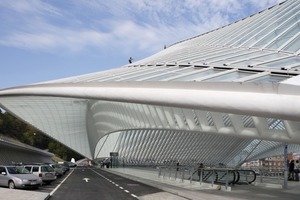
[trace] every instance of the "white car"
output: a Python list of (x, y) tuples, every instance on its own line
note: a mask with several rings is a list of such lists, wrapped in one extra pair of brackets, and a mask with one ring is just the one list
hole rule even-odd
[(7, 187), (11, 189), (18, 188), (37, 188), (42, 185), (42, 179), (37, 176), (31, 173), (26, 169), (22, 166), (0, 166), (0, 185), (3, 186)]
[(25, 165), (25, 168), (32, 173), (37, 176), (40, 177), (45, 184), (49, 184), (57, 179), (55, 170), (50, 166), (47, 164), (43, 164), (39, 165)]

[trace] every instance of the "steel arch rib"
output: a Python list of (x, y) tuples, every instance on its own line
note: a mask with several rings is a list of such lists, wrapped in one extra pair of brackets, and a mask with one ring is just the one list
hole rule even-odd
[(49, 96), (104, 100), (111, 101), (157, 105), (213, 111), (264, 117), (272, 117), (281, 119), (298, 121), (300, 118), (300, 99), (299, 90), (295, 94), (288, 92), (294, 88), (285, 88), (284, 84), (261, 84), (249, 83), (245, 84), (237, 83), (214, 83), (210, 84), (204, 83), (187, 83), (183, 84), (169, 83), (161, 83), (157, 84), (149, 83), (108, 83), (99, 85), (85, 84), (59, 84), (39, 85), (15, 88), (0, 91), (0, 96)]

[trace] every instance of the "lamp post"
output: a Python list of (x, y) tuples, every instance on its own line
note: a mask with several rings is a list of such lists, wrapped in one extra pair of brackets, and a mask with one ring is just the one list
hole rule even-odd
[(288, 180), (288, 144), (285, 144), (284, 147), (284, 178), (283, 185), (283, 189), (287, 189), (288, 185), (287, 178)]

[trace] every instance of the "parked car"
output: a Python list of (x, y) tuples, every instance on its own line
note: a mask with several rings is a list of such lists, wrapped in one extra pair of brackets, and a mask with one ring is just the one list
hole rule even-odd
[(69, 171), (70, 169), (70, 168), (67, 162), (59, 162), (57, 163), (63, 166), (61, 167), (63, 167), (65, 171)]
[(67, 163), (70, 168), (73, 168), (77, 167), (77, 164), (76, 164), (72, 162), (67, 162)]
[(70, 170), (70, 168), (69, 167), (64, 165), (64, 164), (57, 163), (57, 165), (61, 166), (61, 167), (63, 170), (64, 174)]
[(38, 165), (25, 165), (25, 168), (29, 171), (42, 179), (42, 180), (45, 184), (49, 184), (54, 181), (55, 181), (57, 177), (56, 178), (56, 173), (54, 169), (50, 166), (47, 164), (42, 164)]
[(31, 173), (25, 168), (22, 166), (0, 166), (0, 185), (3, 186), (7, 187), (11, 189), (18, 188), (37, 188), (42, 185), (42, 179), (37, 176)]
[(57, 162), (60, 164), (64, 165), (67, 169), (68, 171), (70, 168), (74, 168), (77, 167), (77, 164), (69, 161), (65, 161), (63, 162)]
[(66, 171), (62, 166), (62, 165), (55, 163), (53, 164), (49, 164), (55, 171), (56, 172), (56, 176), (59, 177), (63, 176), (64, 175)]

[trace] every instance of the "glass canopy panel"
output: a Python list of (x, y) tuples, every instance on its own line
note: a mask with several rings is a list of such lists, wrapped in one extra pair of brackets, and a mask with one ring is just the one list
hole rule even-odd
[(285, 43), (291, 38), (289, 37), (282, 38), (282, 36), (280, 39), (276, 40), (268, 46), (265, 48), (273, 49), (277, 49)]
[[(288, 18), (293, 17), (290, 20), (292, 21), (299, 18), (296, 17), (299, 17), (299, 14), (295, 15), (297, 16), (292, 16), (297, 13), (298, 13), (299, 9), (299, 5), (298, 2), (295, 1), (294, 3), (296, 4), (294, 5), (291, 4), (292, 8), (290, 6), (287, 11), (289, 12), (286, 12), (283, 14), (282, 12), (283, 16), (283, 17), (278, 20), (277, 23), (280, 24), (287, 20)], [(287, 13), (289, 14), (285, 14), (285, 13)]]
[[(241, 50), (235, 51), (237, 50), (231, 51), (227, 49), (227, 52), (224, 54), (223, 54), (216, 56), (215, 55), (209, 58), (206, 58), (207, 62), (213, 63), (218, 62), (221, 60), (226, 60), (226, 59), (234, 57), (236, 55), (240, 55), (242, 56), (246, 54), (244, 53), (248, 53), (250, 52), (245, 50)], [(218, 59), (217, 61), (213, 61), (217, 59)]]
[(259, 51), (257, 52), (251, 52), (247, 54), (242, 55), (233, 57), (227, 60), (232, 61), (237, 60), (248, 59), (250, 57), (260, 56), (266, 54), (266, 52)]
[(149, 70), (146, 74), (145, 72), (143, 73), (142, 71), (142, 73), (129, 76), (121, 76), (122, 80), (124, 80), (128, 81), (140, 79), (153, 76), (156, 75), (166, 72), (164, 69), (156, 70), (158, 69), (153, 69), (154, 70), (149, 72)]
[(201, 47), (201, 52), (199, 52), (199, 49), (197, 49), (193, 50), (193, 56), (189, 58), (189, 62), (198, 63), (206, 62), (210, 59), (215, 59), (219, 57), (225, 56), (229, 54), (231, 53), (229, 52), (234, 52), (238, 51), (234, 49), (221, 48), (217, 48), (214, 50), (209, 49), (209, 51), (206, 51), (206, 47)]
[[(294, 14), (297, 13), (299, 9), (300, 8), (293, 8), (295, 9), (291, 12), (288, 12), (291, 14), (287, 15), (280, 20), (276, 22), (278, 23), (275, 24), (279, 25), (277, 24), (282, 24), (284, 21), (288, 19), (288, 21), (284, 24), (283, 25), (281, 28), (286, 29), (295, 23), (300, 19), (299, 16), (299, 14), (295, 14), (297, 15)], [(292, 17), (293, 18), (287, 19), (292, 16), (292, 15), (296, 15)], [(296, 6), (296, 7), (300, 7), (298, 6), (300, 5)]]
[(216, 77), (206, 80), (204, 81), (213, 82), (218, 82), (218, 81), (222, 82), (226, 82), (235, 80), (248, 76), (253, 75), (253, 73), (250, 73), (237, 71), (235, 72), (234, 72), (227, 74)]
[(129, 74), (131, 75), (136, 73), (140, 73), (140, 71), (145, 71), (144, 70), (144, 69), (142, 70), (142, 69), (138, 71), (137, 69), (129, 68), (124, 68), (124, 70), (120, 71), (112, 72), (114, 71), (106, 73), (103, 75), (99, 77), (95, 77), (95, 78), (89, 80), (89, 82), (93, 81), (97, 81), (101, 82), (104, 81), (108, 81), (116, 79), (116, 80), (119, 79), (119, 75), (123, 75), (124, 76)]
[(93, 79), (98, 81), (100, 82), (103, 81), (118, 81), (120, 80), (120, 76), (124, 76), (122, 77), (129, 76), (133, 76), (134, 74), (145, 73), (144, 71), (149, 71), (149, 69), (142, 67), (144, 68), (134, 68), (130, 67), (132, 68), (123, 68), (126, 70), (121, 71), (116, 72), (118, 73), (111, 72), (113, 73), (106, 73), (106, 76), (103, 77), (98, 79)]
[(253, 46), (259, 48), (260, 48), (264, 46), (265, 45), (270, 42), (279, 35), (279, 30), (278, 32), (277, 30), (273, 32), (265, 38), (259, 42), (255, 45)]
[[(291, 19), (293, 20), (290, 20), (282, 26), (274, 31), (265, 38), (259, 42), (255, 45), (253, 46), (256, 47), (261, 47), (268, 43), (274, 39), (279, 35), (281, 34), (288, 29), (291, 25), (295, 23), (295, 20)], [(283, 35), (290, 35), (295, 34), (294, 30), (295, 26), (293, 29), (289, 31), (285, 34)]]
[(271, 129), (280, 130), (284, 130), (286, 129), (284, 124), (282, 120), (278, 119), (268, 118), (267, 120), (268, 124), (268, 128)]
[(292, 37), (300, 31), (300, 27), (298, 23), (296, 26), (295, 26), (290, 30), (277, 39), (269, 45), (268, 44), (267, 48), (276, 49), (278, 48), (285, 43)]
[(180, 73), (170, 72), (165, 74), (164, 74), (160, 76), (153, 77), (148, 79), (145, 79), (145, 81), (155, 81), (164, 80), (164, 79), (180, 75)]
[(287, 45), (283, 50), (293, 52), (297, 52), (300, 48), (300, 34), (299, 36)]
[[(160, 76), (156, 76), (148, 79), (144, 79), (147, 81), (154, 81), (163, 80), (167, 78), (169, 78), (175, 76), (187, 74), (193, 72), (191, 71), (195, 71), (195, 68), (193, 67), (185, 67), (185, 69), (183, 70), (178, 70), (173, 72), (169, 72), (161, 75)], [(200, 70), (199, 68), (198, 70)]]
[(253, 79), (246, 82), (266, 82), (275, 83), (283, 81), (289, 78), (288, 76), (279, 76), (269, 75), (265, 75), (267, 76), (263, 76), (255, 79)]
[(261, 62), (266, 61), (276, 59), (285, 57), (287, 55), (285, 54), (269, 54), (271, 55), (267, 55), (256, 58), (254, 59), (256, 60), (263, 61)]
[(255, 65), (258, 63), (262, 62), (261, 61), (255, 60), (245, 60), (247, 61), (243, 61), (234, 63), (234, 65), (242, 66)]
[[(292, 7), (290, 4), (289, 7), (284, 9), (279, 9), (270, 13), (267, 17), (267, 19), (265, 18), (262, 19), (265, 20), (261, 23), (255, 23), (255, 27), (254, 25), (252, 29), (254, 32), (257, 32), (257, 30), (255, 30), (255, 28), (263, 26), (264, 30), (257, 35), (255, 37), (248, 41), (246, 40), (250, 37), (245, 37), (236, 44), (241, 44), (246, 41), (248, 42), (242, 46), (249, 46), (259, 39), (263, 36), (270, 32), (272, 30), (273, 30), (280, 24), (284, 21), (286, 20), (293, 15), (296, 11), (291, 11)], [(285, 12), (288, 8), (289, 12)], [(252, 35), (256, 33), (254, 33), (250, 34)], [(270, 25), (270, 22), (273, 23)], [(269, 25), (269, 27), (265, 27)], [(279, 19), (278, 20), (278, 21), (275, 20)]]
[(277, 59), (287, 56), (284, 54), (270, 54), (268, 55), (262, 56), (254, 58), (250, 60), (241, 61), (239, 62), (235, 62), (234, 64), (247, 66), (250, 65), (255, 65), (259, 63), (264, 62), (271, 60)]
[(251, 45), (252, 44), (257, 41), (265, 35), (266, 35), (272, 30), (276, 27), (277, 27), (277, 24), (274, 24), (270, 26), (260, 33), (253, 38), (249, 40), (249, 41), (242, 45), (243, 46), (247, 47)]
[(293, 57), (291, 58), (284, 59), (277, 61), (271, 62), (264, 64), (261, 65), (274, 68), (279, 68), (286, 67), (286, 66), (298, 64), (300, 67), (300, 58), (298, 57)]
[(173, 81), (192, 81), (206, 76), (218, 73), (221, 71), (225, 71), (223, 70), (219, 70), (211, 69), (209, 70), (204, 70), (206, 71), (199, 70), (199, 72), (196, 72), (192, 74), (182, 77), (171, 80)]
[(220, 60), (213, 62), (209, 62), (211, 63), (218, 64), (222, 64), (234, 62), (236, 61), (245, 59), (245, 60), (250, 57), (257, 56), (265, 54), (265, 52), (258, 51), (260, 52), (247, 52), (247, 54), (238, 55), (233, 57), (230, 57)]

